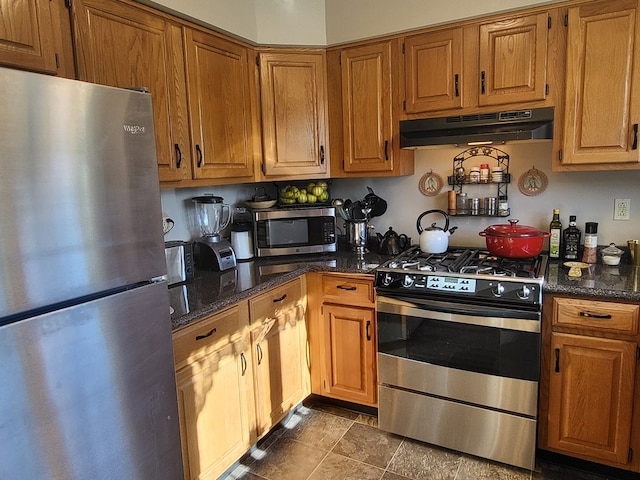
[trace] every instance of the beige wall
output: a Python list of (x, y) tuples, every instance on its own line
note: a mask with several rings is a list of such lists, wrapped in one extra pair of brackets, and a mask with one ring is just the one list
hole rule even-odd
[(439, 0), (138, 0), (233, 34), (259, 44), (270, 45), (302, 45), (325, 46), (443, 23), (477, 16), (535, 5), (554, 3), (561, 0)]
[(452, 21), (471, 18), (492, 13), (507, 11), (537, 5), (556, 3), (560, 0), (442, 0), (325, 0), (327, 33), (328, 44), (335, 44), (392, 33), (415, 29), (421, 27), (448, 23)]

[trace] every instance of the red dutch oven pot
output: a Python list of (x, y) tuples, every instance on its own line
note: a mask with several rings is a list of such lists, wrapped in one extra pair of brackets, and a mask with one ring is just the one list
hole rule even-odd
[(491, 254), (499, 257), (512, 258), (528, 258), (538, 256), (542, 250), (544, 239), (548, 238), (552, 235), (548, 232), (543, 232), (534, 227), (522, 225), (518, 225), (518, 219), (510, 219), (508, 224), (501, 224), (488, 226), (485, 230), (479, 233), (480, 236), (485, 237), (487, 248)]

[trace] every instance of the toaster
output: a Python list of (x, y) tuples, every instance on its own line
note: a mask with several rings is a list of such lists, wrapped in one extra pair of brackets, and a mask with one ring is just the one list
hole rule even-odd
[(177, 284), (194, 278), (194, 267), (193, 244), (189, 242), (179, 241), (170, 241), (165, 243), (165, 253), (168, 285)]

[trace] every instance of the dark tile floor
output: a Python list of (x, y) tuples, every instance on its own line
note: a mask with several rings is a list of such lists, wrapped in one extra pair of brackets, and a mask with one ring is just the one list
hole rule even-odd
[(384, 432), (377, 428), (377, 418), (372, 416), (315, 401), (307, 401), (285, 422), (257, 445), (224, 480), (262, 480), (616, 480), (612, 477), (604, 477), (577, 470), (571, 470), (550, 464), (540, 464), (533, 472), (493, 462), (437, 447)]

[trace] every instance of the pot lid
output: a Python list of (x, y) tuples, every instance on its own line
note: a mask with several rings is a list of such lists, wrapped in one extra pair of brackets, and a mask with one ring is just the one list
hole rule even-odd
[(489, 226), (483, 231), (488, 235), (511, 238), (525, 238), (543, 236), (547, 234), (534, 227), (523, 225), (518, 225), (519, 219), (510, 219), (508, 224), (498, 224)]
[(223, 198), (218, 196), (210, 195), (205, 195), (203, 196), (193, 197), (192, 200), (195, 203), (223, 203)]

